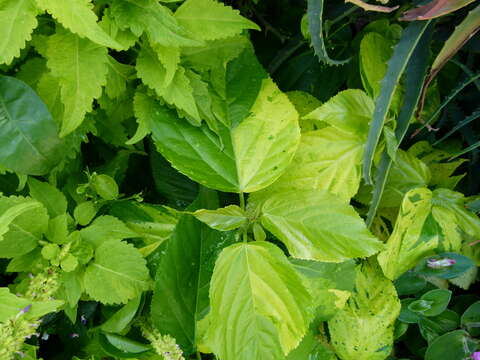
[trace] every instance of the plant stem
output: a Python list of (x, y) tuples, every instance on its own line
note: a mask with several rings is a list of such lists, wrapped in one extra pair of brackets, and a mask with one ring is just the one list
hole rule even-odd
[(242, 210), (245, 210), (245, 202), (244, 193), (242, 192), (239, 193), (240, 206)]
[(198, 350), (196, 353), (197, 360), (202, 360), (201, 354)]

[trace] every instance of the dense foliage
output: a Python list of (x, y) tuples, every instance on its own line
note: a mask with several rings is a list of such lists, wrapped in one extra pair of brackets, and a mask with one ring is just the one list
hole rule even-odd
[(477, 270), (480, 263), (480, 164), (479, 160), (480, 40), (480, 4), (472, 0), (435, 0), (420, 6), (405, 1), (379, 4), (350, 0), (354, 4), (317, 0), (0, 0), (0, 360), (25, 359), (65, 360), (140, 359), (297, 360), (480, 359), (480, 301)]

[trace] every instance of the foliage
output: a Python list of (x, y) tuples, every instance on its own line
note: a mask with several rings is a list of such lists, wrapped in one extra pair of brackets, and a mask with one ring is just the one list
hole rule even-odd
[(325, 0), (64, 0), (0, 0), (0, 360), (26, 359), (265, 360), (469, 359), (480, 354), (478, 275), (480, 248), (478, 138), (478, 5), (471, 1), (435, 0), (408, 11), (409, 4), (376, 4), (353, 0), (348, 5)]

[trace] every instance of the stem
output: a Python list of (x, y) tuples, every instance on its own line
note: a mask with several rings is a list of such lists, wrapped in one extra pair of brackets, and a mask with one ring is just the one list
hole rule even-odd
[(244, 193), (242, 192), (239, 193), (240, 205), (241, 209), (245, 211), (245, 202)]
[[(239, 193), (240, 206), (243, 212), (244, 210), (245, 212), (245, 200), (244, 193), (242, 192)], [(248, 242), (248, 238), (247, 229), (246, 227), (242, 229), (241, 228), (243, 242)]]
[(201, 354), (198, 350), (196, 353), (197, 360), (202, 360)]

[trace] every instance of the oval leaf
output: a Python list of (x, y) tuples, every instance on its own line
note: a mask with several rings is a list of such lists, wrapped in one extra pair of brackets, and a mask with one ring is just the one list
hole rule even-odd
[(21, 81), (11, 77), (0, 76), (0, 164), (9, 169), (22, 174), (33, 175), (43, 175), (49, 172), (62, 158), (62, 143), (58, 136), (57, 126), (46, 106), (30, 87)]

